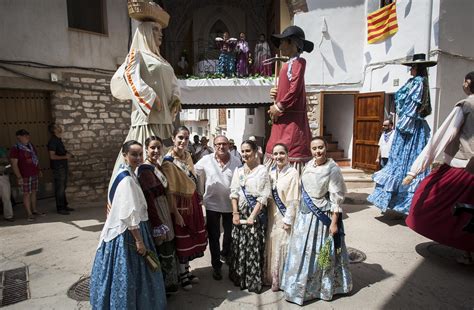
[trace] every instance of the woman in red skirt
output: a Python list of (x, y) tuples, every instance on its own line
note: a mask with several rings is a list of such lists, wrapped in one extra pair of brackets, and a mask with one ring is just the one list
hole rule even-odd
[(205, 228), (203, 212), (199, 196), (197, 192), (197, 181), (191, 156), (187, 149), (189, 141), (189, 131), (186, 127), (182, 126), (173, 131), (173, 146), (164, 158), (162, 165), (162, 169), (168, 181), (168, 202), (172, 209), (176, 207), (183, 220), (183, 225), (175, 224), (174, 228), (176, 244), (176, 251), (179, 261), (179, 269), (181, 286), (185, 289), (192, 289), (192, 283), (197, 283), (199, 279), (189, 271), (189, 261), (203, 256), (207, 245), (207, 232)]
[(457, 261), (466, 264), (474, 264), (474, 233), (468, 232), (466, 228), (473, 215), (466, 212), (453, 216), (453, 206), (457, 203), (470, 205), (474, 204), (474, 121), (474, 71), (466, 75), (463, 85), (467, 97), (457, 103), (452, 111), (436, 133), (430, 140), (411, 168), (403, 183), (408, 185), (418, 173), (426, 169), (433, 161), (437, 157), (444, 152), (444, 163), (440, 168), (435, 170), (421, 182), (413, 198), (410, 211), (406, 223), (410, 228), (426, 237), (443, 244), (466, 251), (465, 255)]

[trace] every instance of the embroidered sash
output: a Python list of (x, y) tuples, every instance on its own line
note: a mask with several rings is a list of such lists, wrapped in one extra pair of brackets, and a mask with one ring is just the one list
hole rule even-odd
[(271, 170), (274, 170), (276, 174), (276, 179), (274, 188), (272, 188), (272, 195), (275, 202), (282, 216), (285, 216), (286, 210), (287, 209), (286, 207), (279, 196), (277, 189), (277, 185), (278, 175), (277, 168), (276, 166)]
[(167, 161), (172, 163), (185, 173), (189, 178), (193, 180), (197, 187), (198, 182), (196, 176), (191, 172), (186, 164), (176, 159), (173, 156), (169, 155), (168, 155), (163, 158), (163, 161)]
[(113, 183), (110, 189), (109, 196), (109, 200), (111, 205), (117, 188), (119, 184), (125, 177), (130, 176), (130, 175), (129, 171), (125, 170), (118, 174)]
[[(311, 198), (304, 188), (302, 183), (302, 197), (306, 205), (310, 210), (325, 226), (329, 227), (332, 221), (323, 211), (314, 204)], [(335, 248), (336, 250), (340, 249), (341, 245), (342, 237), (345, 235), (344, 230), (342, 223), (342, 215), (340, 215), (337, 222), (338, 232), (333, 236)]]
[(145, 170), (151, 170), (161, 183), (165, 189), (166, 187), (167, 189), (168, 183), (166, 177), (158, 168), (152, 165), (148, 164), (143, 164), (139, 166), (137, 172), (137, 176), (138, 176)]
[(325, 225), (329, 227), (331, 223), (331, 219), (319, 208), (314, 204), (311, 198), (307, 192), (305, 190), (303, 184), (302, 185), (302, 197), (306, 205), (315, 216)]
[(286, 207), (280, 198), (277, 191), (276, 186), (272, 191), (273, 198), (279, 210), (283, 217), (284, 215), (285, 217), (286, 209), (287, 209)]
[[(267, 208), (263, 207), (262, 207), (258, 215), (257, 216), (259, 222), (263, 227), (265, 230), (267, 223), (268, 219), (267, 214)], [(257, 202), (257, 200), (254, 196), (248, 195), (244, 185), (243, 187), (241, 184), (241, 188), (248, 203), (252, 211), (255, 207)]]

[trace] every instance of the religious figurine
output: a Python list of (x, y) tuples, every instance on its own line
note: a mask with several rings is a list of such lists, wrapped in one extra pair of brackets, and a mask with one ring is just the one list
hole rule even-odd
[(248, 43), (246, 39), (245, 33), (241, 32), (239, 36), (239, 39), (237, 43), (237, 76), (240, 77), (244, 77), (248, 76), (249, 72), (248, 67), (249, 69), (249, 47)]
[(231, 38), (228, 32), (224, 32), (223, 38), (217, 37), (215, 40), (216, 46), (220, 49), (221, 53), (219, 57), (216, 73), (228, 77), (235, 75), (235, 48), (237, 43), (237, 39)]
[(271, 65), (264, 65), (264, 60), (271, 58), (271, 51), (269, 45), (266, 41), (266, 38), (264, 34), (260, 34), (258, 42), (255, 47), (254, 60), (254, 71), (253, 69), (254, 74), (258, 74), (264, 76), (272, 76), (272, 69)]

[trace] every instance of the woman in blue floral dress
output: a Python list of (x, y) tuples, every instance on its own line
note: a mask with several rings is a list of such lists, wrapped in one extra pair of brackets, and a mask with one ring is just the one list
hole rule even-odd
[(155, 251), (154, 245), (148, 222), (147, 203), (134, 171), (142, 160), (143, 153), (142, 146), (139, 142), (132, 140), (126, 142), (121, 149), (126, 163), (121, 165), (108, 193), (108, 202), (111, 207), (102, 231), (91, 274), (90, 287), (90, 302), (93, 309), (156, 309), (161, 310), (166, 309), (166, 301), (165, 290), (162, 273), (159, 267), (154, 271), (147, 265), (144, 255), (149, 251)]
[(409, 213), (411, 201), (415, 191), (420, 182), (429, 174), (429, 170), (418, 175), (409, 186), (402, 185), (402, 181), (411, 166), (423, 149), (430, 136), (430, 130), (425, 117), (431, 113), (427, 68), (437, 64), (433, 61), (425, 61), (425, 54), (414, 54), (413, 61), (402, 63), (411, 67), (410, 72), (412, 76), (395, 94), (396, 110), (399, 119), (396, 125), (396, 130), (387, 165), (373, 175), (373, 179), (376, 183), (375, 191), (366, 199), (384, 212), (389, 209), (405, 214)]
[[(349, 259), (345, 241), (344, 228), (342, 220), (343, 210), (341, 206), (347, 191), (341, 171), (334, 160), (326, 157), (327, 143), (322, 137), (314, 137), (311, 142), (310, 147), (313, 159), (307, 163), (301, 176), (301, 193), (300, 206), (293, 226), (283, 270), (280, 288), (284, 291), (284, 296), (287, 301), (302, 305), (306, 302), (316, 299), (331, 300), (335, 294), (348, 294), (352, 289), (352, 278), (349, 268)], [(321, 261), (325, 261), (324, 265)]]

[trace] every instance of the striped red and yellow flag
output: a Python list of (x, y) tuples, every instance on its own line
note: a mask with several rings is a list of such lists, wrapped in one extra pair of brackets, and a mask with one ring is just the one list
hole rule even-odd
[(369, 44), (375, 43), (380, 41), (394, 34), (398, 31), (398, 27), (396, 11), (396, 3), (395, 1), (389, 5), (383, 7), (378, 10), (371, 13), (367, 16), (368, 26), (368, 35), (367, 40)]

